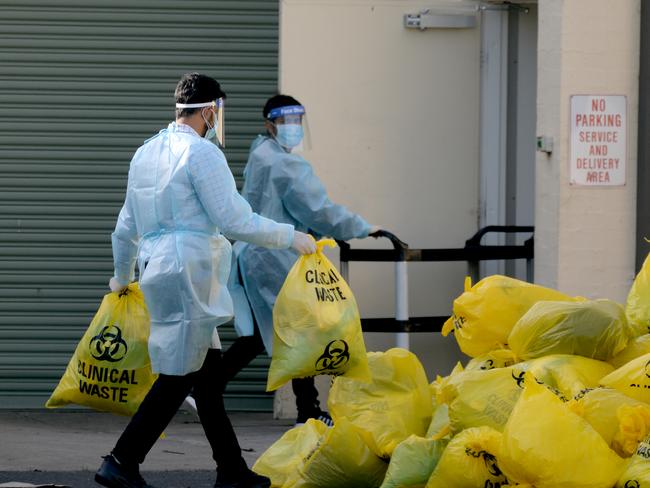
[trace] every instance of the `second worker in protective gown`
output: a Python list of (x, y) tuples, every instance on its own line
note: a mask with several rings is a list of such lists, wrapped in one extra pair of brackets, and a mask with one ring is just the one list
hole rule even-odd
[[(242, 194), (254, 211), (268, 218), (293, 225), (297, 229), (319, 236), (328, 236), (340, 240), (364, 238), (380, 229), (376, 226), (371, 226), (362, 217), (331, 201), (324, 186), (314, 172), (309, 162), (301, 156), (291, 151), (303, 141), (305, 109), (294, 97), (276, 94), (267, 101), (263, 110), (266, 132), (254, 140), (244, 172), (245, 181)], [(229, 286), (235, 305), (235, 326), (240, 336), (224, 354), (224, 372), (226, 382), (265, 349), (272, 355), (273, 329), (272, 311), (278, 294), (298, 254), (291, 250), (268, 249), (253, 243), (235, 243), (234, 253), (236, 257), (231, 272)], [(292, 381), (298, 413), (297, 424), (305, 423), (308, 418), (317, 418), (331, 426), (332, 421), (327, 412), (321, 410), (313, 378), (305, 378)]]
[(215, 79), (196, 73), (183, 75), (176, 88), (176, 120), (142, 145), (136, 152), (130, 164), (126, 197), (113, 234), (114, 275), (109, 285), (113, 291), (120, 291), (133, 279), (136, 260), (140, 271), (139, 281), (151, 319), (149, 346), (153, 372), (160, 375), (96, 475), (95, 480), (108, 488), (145, 488), (150, 487), (139, 474), (139, 465), (192, 389), (200, 419), (217, 465), (216, 488), (264, 488), (270, 486), (268, 478), (256, 475), (247, 468), (234, 432), (225, 411), (221, 391), (213, 386), (221, 374), (221, 353), (216, 327), (233, 317), (233, 304), (226, 286), (231, 266), (231, 245), (223, 235), (259, 246), (280, 249), (294, 248), (297, 252), (308, 253), (316, 251), (313, 239), (286, 223), (278, 223), (254, 213), (237, 191), (234, 179), (223, 154), (213, 139), (223, 126), (220, 114), (225, 96)]

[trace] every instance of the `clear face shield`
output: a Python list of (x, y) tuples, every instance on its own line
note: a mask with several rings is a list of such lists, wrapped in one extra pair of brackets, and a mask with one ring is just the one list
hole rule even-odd
[(224, 99), (221, 98), (214, 101), (188, 104), (176, 103), (176, 108), (186, 109), (187, 108), (197, 108), (212, 107), (214, 108), (212, 120), (211, 122), (207, 120), (203, 114), (202, 115), (205, 122), (208, 128), (204, 136), (206, 139), (210, 140), (222, 148), (225, 147), (224, 114)]
[(291, 152), (298, 152), (311, 149), (311, 139), (308, 121), (304, 107), (300, 105), (294, 105), (275, 108), (270, 111), (267, 117), (276, 129), (274, 137), (280, 145)]

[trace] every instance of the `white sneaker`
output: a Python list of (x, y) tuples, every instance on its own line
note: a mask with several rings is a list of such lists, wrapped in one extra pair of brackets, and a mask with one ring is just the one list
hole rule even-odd
[(190, 395), (188, 395), (185, 399), (182, 406), (186, 410), (192, 413), (198, 418), (198, 413), (195, 399)]

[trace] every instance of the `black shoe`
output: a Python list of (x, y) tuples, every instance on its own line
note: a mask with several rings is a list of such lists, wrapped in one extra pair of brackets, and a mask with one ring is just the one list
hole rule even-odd
[(248, 469), (240, 475), (234, 477), (228, 476), (222, 476), (218, 473), (216, 484), (215, 482), (214, 488), (270, 488), (271, 482), (269, 478), (259, 475)]
[(296, 422), (296, 426), (304, 425), (308, 419), (312, 418), (320, 421), (324, 423), (329, 427), (331, 427), (334, 425), (334, 421), (328, 412), (318, 409), (308, 412), (298, 412), (298, 416)]
[(124, 465), (118, 463), (113, 455), (107, 455), (99, 469), (95, 475), (95, 482), (108, 488), (155, 488), (145, 482), (140, 474), (138, 468), (127, 469)]

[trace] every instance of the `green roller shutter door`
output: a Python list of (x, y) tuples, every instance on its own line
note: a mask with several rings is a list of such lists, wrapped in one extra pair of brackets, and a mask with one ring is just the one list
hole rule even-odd
[[(0, 407), (21, 408), (42, 406), (60, 377), (77, 343), (97, 308), (112, 273), (110, 234), (123, 199), (129, 162), (135, 148), (173, 119), (173, 89), (183, 72), (198, 71), (217, 77), (228, 96), (226, 104), (226, 155), (237, 178), (241, 176), (249, 144), (260, 127), (262, 102), (277, 89), (278, 1), (156, 0), (0, 0), (0, 267)], [(260, 357), (229, 386), (227, 402), (231, 409), (272, 410), (272, 397), (264, 392), (268, 360)], [(235, 337), (231, 326), (220, 333), (225, 346)]]

